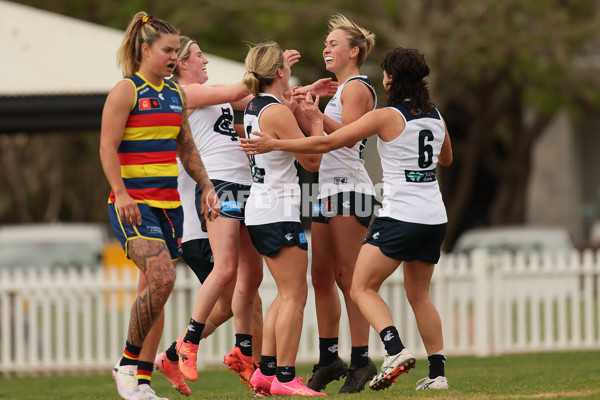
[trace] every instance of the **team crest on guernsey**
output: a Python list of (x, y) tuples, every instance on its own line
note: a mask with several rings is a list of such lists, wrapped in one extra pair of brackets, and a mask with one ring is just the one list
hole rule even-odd
[(142, 110), (148, 110), (161, 108), (161, 106), (159, 100), (155, 98), (141, 98), (143, 99), (139, 99), (139, 109)]

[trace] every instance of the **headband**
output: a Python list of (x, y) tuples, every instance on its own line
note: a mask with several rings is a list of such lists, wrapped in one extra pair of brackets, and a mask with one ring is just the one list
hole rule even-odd
[(142, 21), (141, 24), (142, 26), (148, 22), (153, 20), (153, 17), (150, 15), (146, 15), (142, 17)]
[(182, 57), (188, 50), (192, 43), (194, 43), (194, 40), (189, 40), (185, 46), (183, 48), (178, 54), (178, 57), (177, 55), (178, 60), (182, 59)]

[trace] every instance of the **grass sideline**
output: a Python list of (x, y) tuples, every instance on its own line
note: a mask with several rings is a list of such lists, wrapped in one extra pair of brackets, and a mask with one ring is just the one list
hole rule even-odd
[[(375, 392), (367, 388), (359, 394), (350, 396), (336, 394), (343, 382), (333, 382), (325, 389), (329, 399), (377, 399), (417, 398), (494, 400), (498, 399), (549, 398), (586, 399), (600, 398), (600, 387), (598, 383), (600, 351), (585, 351), (510, 355), (484, 358), (468, 357), (450, 357), (446, 365), (446, 372), (450, 386), (449, 391), (434, 391), (418, 392), (414, 390), (416, 381), (428, 374), (427, 360), (419, 359), (415, 370), (398, 378), (398, 382), (389, 389)], [(93, 399), (119, 399), (109, 370), (103, 375), (33, 377), (0, 377), (0, 399), (38, 400)], [(222, 369), (199, 371), (199, 381), (189, 383), (193, 394), (188, 398), (171, 389), (164, 377), (155, 372), (153, 386), (159, 396), (167, 396), (170, 400), (191, 399), (253, 399), (252, 394), (240, 383), (234, 373), (226, 370), (224, 365)], [(298, 366), (297, 371), (299, 376), (307, 376), (311, 371), (311, 366)], [(375, 360), (379, 367), (382, 360)]]

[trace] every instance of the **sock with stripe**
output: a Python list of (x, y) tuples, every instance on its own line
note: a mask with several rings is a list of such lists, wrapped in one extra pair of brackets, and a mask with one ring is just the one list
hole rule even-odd
[(153, 363), (143, 361), (139, 361), (138, 364), (137, 375), (138, 381), (138, 385), (146, 384), (149, 385), (151, 384), (152, 375), (153, 371)]
[(141, 352), (141, 347), (137, 347), (126, 341), (124, 352), (119, 364), (120, 366), (127, 365), (138, 365), (139, 356)]

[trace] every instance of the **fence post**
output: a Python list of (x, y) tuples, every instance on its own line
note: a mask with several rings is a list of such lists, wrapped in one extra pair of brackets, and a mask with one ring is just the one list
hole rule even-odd
[(491, 258), (487, 250), (473, 250), (471, 258), (471, 264), (473, 275), (473, 285), (474, 287), (472, 305), (473, 303), (473, 338), (475, 355), (481, 357), (490, 356), (489, 314), (490, 310), (489, 304), (490, 280), (490, 266)]

